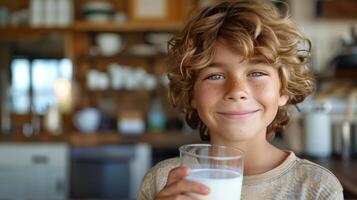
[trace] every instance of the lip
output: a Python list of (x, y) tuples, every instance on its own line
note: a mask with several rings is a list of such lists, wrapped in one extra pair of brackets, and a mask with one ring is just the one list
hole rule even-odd
[(220, 112), (218, 112), (216, 113), (222, 116), (229, 119), (237, 119), (249, 117), (253, 115), (260, 110), (259, 109), (255, 110), (239, 111)]

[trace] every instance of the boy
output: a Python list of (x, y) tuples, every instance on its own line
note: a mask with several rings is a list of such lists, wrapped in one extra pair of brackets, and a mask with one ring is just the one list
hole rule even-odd
[[(313, 77), (306, 66), (307, 61), (310, 55), (308, 50), (303, 51), (298, 48), (298, 43), (306, 41), (310, 43), (298, 30), (288, 16), (281, 16), (270, 4), (256, 1), (237, 1), (233, 2), (224, 2), (204, 9), (188, 23), (182, 33), (171, 41), (169, 50), (171, 69), (169, 73), (170, 85), (169, 97), (172, 103), (185, 113), (187, 123), (194, 129), (198, 129), (202, 139), (207, 140), (212, 144), (238, 147), (245, 151), (244, 172), (242, 195), (241, 199), (343, 199), (342, 187), (334, 175), (327, 170), (309, 161), (297, 158), (293, 152), (283, 151), (270, 144), (276, 130), (281, 129), (289, 122), (287, 106), (302, 102), (314, 89)], [(193, 199), (186, 195), (189, 192), (208, 194), (210, 189), (202, 185), (185, 179), (190, 169), (183, 167), (179, 167), (179, 158), (173, 158), (161, 162), (151, 169), (144, 178), (139, 196), (139, 200)]]

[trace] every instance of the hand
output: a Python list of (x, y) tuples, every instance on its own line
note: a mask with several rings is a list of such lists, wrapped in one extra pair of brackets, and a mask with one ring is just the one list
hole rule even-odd
[(193, 198), (188, 196), (186, 193), (190, 192), (197, 193), (203, 195), (207, 195), (209, 192), (209, 188), (199, 183), (183, 179), (190, 174), (190, 169), (186, 167), (178, 167), (173, 169), (169, 172), (169, 173), (166, 185), (165, 186), (157, 195), (154, 200), (193, 200)]

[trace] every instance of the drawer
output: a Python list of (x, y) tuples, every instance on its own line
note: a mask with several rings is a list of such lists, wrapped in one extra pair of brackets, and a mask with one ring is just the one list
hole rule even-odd
[(68, 156), (69, 152), (68, 149), (68, 145), (63, 143), (54, 144), (42, 143), (0, 143), (0, 152), (1, 166), (24, 165), (42, 164), (53, 165), (66, 165), (68, 161)]

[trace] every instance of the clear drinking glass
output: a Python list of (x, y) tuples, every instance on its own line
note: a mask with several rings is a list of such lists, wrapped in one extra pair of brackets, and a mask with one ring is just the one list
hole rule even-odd
[(201, 195), (194, 193), (188, 193), (188, 195), (199, 200), (240, 200), (243, 177), (243, 166), (244, 152), (238, 148), (206, 144), (188, 144), (180, 147), (180, 165), (191, 168), (190, 176), (185, 177), (189, 180), (201, 183), (210, 188), (210, 193), (207, 195)]

